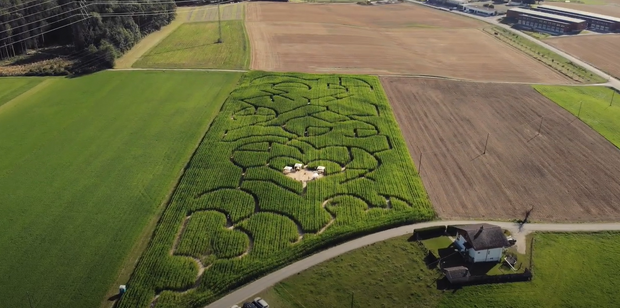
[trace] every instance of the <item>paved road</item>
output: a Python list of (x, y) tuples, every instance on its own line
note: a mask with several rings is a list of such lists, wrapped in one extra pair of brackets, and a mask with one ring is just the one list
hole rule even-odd
[[(620, 91), (620, 81), (586, 62), (545, 43), (507, 25), (500, 23), (497, 17), (484, 17), (468, 13), (461, 12), (456, 10), (449, 12), (456, 14), (476, 19), (496, 26), (504, 28), (533, 42), (560, 55), (573, 62), (591, 71), (595, 74), (609, 81), (603, 85), (615, 88), (616, 90)], [(405, 0), (408, 2), (426, 6), (437, 9), (437, 7), (416, 1), (412, 0)]]
[(479, 223), (489, 223), (497, 225), (505, 229), (510, 230), (517, 243), (525, 244), (525, 236), (529, 233), (535, 231), (573, 232), (586, 231), (620, 231), (620, 223), (604, 223), (598, 224), (594, 223), (582, 224), (524, 224), (521, 229), (519, 224), (508, 222), (478, 221), (433, 221), (408, 225), (391, 229), (362, 237), (325, 250), (305, 258), (255, 281), (229, 294), (204, 308), (227, 308), (239, 303), (265, 290), (275, 284), (285, 279), (311, 267), (345, 253), (371, 244), (392, 238), (412, 233), (414, 229), (438, 226)]

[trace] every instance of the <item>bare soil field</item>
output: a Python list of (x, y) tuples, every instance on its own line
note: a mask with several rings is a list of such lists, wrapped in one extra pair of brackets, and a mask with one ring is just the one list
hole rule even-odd
[(407, 74), (443, 76), (464, 79), (520, 82), (569, 83), (567, 79), (542, 64), (480, 30), (480, 24), (476, 21), (410, 4), (396, 4), (380, 6), (362, 6), (354, 4), (303, 4), (281, 3), (251, 3), (247, 5), (246, 26), (252, 48), (252, 69), (270, 71), (295, 71), (313, 73)]
[[(418, 167), (433, 205), (441, 218), (523, 219), (526, 211), (533, 208), (530, 219), (536, 221), (611, 221), (620, 219), (620, 151), (603, 137), (560, 107), (526, 85), (462, 82), (433, 79), (384, 77), (382, 81), (414, 161)], [(489, 141), (484, 153), (486, 137)]]
[(609, 0), (606, 2), (616, 2), (605, 5), (592, 5), (572, 3), (552, 2), (547, 4), (550, 5), (562, 7), (600, 14), (617, 17), (620, 17), (620, 0), (616, 0), (610, 1)]
[(583, 36), (554, 38), (545, 40), (545, 42), (583, 60), (612, 75), (618, 77), (620, 76), (620, 35), (585, 35)]
[(446, 14), (439, 11), (412, 4), (395, 4), (375, 6), (365, 6), (354, 4), (319, 4), (297, 3), (248, 3), (246, 22), (285, 22), (318, 23), (336, 24), (365, 27), (383, 27), (387, 28), (402, 27), (476, 28), (482, 28), (485, 24), (473, 19), (453, 14)]
[[(193, 22), (218, 21), (218, 11), (217, 6), (213, 5), (209, 5), (207, 6), (191, 7), (187, 12), (185, 18), (185, 22)], [(242, 20), (243, 16), (245, 3), (231, 3), (227, 4), (220, 5), (220, 16), (221, 20)]]

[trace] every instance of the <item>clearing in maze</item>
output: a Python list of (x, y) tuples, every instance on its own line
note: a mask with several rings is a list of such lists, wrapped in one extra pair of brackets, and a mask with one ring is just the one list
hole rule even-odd
[[(434, 213), (412, 161), (379, 81), (376, 77), (251, 72), (245, 75), (240, 85), (229, 97), (190, 162), (160, 221), (151, 241), (128, 284), (128, 290), (120, 302), (120, 307), (143, 307), (154, 301), (164, 306), (200, 307), (227, 292), (278, 267), (332, 243), (382, 228), (434, 218)], [(296, 172), (314, 171), (320, 166), (326, 167), (321, 177), (304, 183), (286, 175), (283, 168), (300, 164), (305, 168)]]

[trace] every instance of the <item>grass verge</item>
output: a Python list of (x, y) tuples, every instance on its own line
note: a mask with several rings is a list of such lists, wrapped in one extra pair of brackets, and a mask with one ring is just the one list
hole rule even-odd
[(23, 307), (29, 305), (28, 292), (34, 307), (97, 307), (123, 267), (136, 261), (127, 259), (127, 254), (142, 240), (138, 236), (159, 211), (159, 206), (178, 178), (179, 172), (240, 75), (227, 73), (187, 72), (107, 72), (71, 79), (46, 79), (47, 86), (23, 99), (0, 115), (0, 192), (0, 203), (2, 210), (0, 217), (0, 247), (4, 247), (0, 256), (0, 297), (5, 307)]
[[(145, 307), (157, 299), (157, 305), (176, 307), (200, 307), (233, 289), (284, 265), (332, 244), (392, 226), (433, 218), (434, 214), (379, 81), (376, 77), (345, 75), (318, 75), (251, 72), (245, 75), (240, 85), (230, 96), (193, 157), (157, 227), (150, 244), (141, 259), (128, 284), (128, 290), (119, 303), (119, 307)], [(301, 163), (312, 170), (320, 166), (325, 166), (325, 177), (303, 183), (282, 174), (283, 167)]]
[(245, 69), (249, 66), (250, 49), (242, 20), (222, 21), (222, 37), (223, 43), (216, 43), (219, 37), (218, 22), (185, 23), (180, 26), (171, 34), (164, 39), (156, 46), (134, 63), (132, 67), (141, 68), (196, 68), (219, 69)]
[(506, 29), (499, 27), (493, 27), (491, 28), (485, 28), (484, 31), (504, 42), (526, 53), (541, 62), (559, 72), (576, 81), (584, 83), (604, 83), (606, 80), (595, 74), (559, 55), (517, 34), (515, 34)]
[(570, 112), (595, 130), (617, 147), (620, 148), (620, 94), (616, 93), (613, 89), (605, 87), (579, 87), (557, 86), (549, 86), (535, 85), (534, 88), (540, 93)]
[(437, 290), (435, 280), (440, 276), (437, 271), (427, 269), (423, 260), (424, 254), (416, 243), (408, 241), (408, 236), (401, 237), (374, 244), (340, 256), (285, 280), (257, 295), (264, 298), (275, 307), (301, 308), (308, 307), (503, 307), (613, 307), (620, 298), (616, 290), (620, 284), (620, 280), (611, 269), (620, 261), (620, 249), (616, 244), (620, 239), (619, 233), (564, 234), (540, 233), (535, 235), (534, 262), (534, 279), (530, 282), (523, 282), (469, 286), (454, 290)]

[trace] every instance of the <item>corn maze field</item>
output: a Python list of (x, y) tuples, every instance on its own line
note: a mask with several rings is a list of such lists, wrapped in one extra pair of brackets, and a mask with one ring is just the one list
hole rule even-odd
[[(119, 302), (119, 307), (199, 307), (213, 301), (225, 293), (288, 263), (334, 243), (391, 226), (431, 219), (435, 216), (378, 79), (374, 77), (251, 72), (246, 74), (237, 89), (231, 93), (188, 165), (153, 235), (128, 284), (128, 290)], [(282, 169), (300, 162), (309, 169), (325, 166), (325, 177), (303, 183), (286, 176)]]

